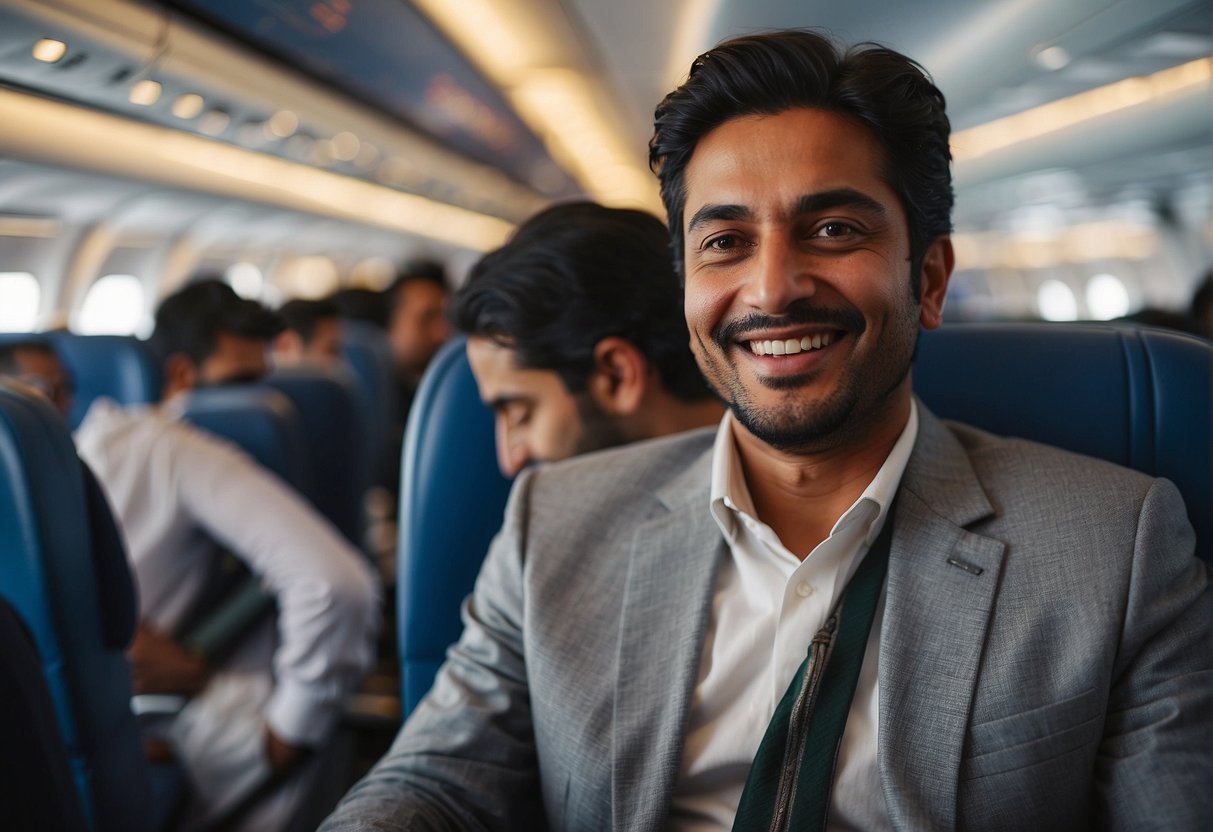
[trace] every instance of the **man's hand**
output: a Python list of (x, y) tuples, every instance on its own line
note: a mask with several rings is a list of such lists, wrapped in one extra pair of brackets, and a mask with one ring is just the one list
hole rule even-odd
[(306, 747), (289, 744), (277, 736), (272, 730), (267, 727), (266, 732), (266, 755), (274, 775), (279, 776), (286, 774), (299, 762), (306, 756), (310, 749)]
[(203, 658), (189, 653), (170, 638), (141, 622), (138, 626), (134, 640), (126, 654), (131, 666), (135, 694), (147, 694), (170, 693), (192, 696), (202, 690), (207, 680), (207, 667)]

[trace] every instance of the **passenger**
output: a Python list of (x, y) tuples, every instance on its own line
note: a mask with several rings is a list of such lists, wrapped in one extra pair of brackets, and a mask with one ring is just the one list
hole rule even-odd
[[(254, 380), (266, 372), (266, 346), (279, 329), (278, 318), (255, 302), (238, 298), (224, 283), (209, 281), (191, 284), (160, 304), (151, 343), (164, 369), (164, 396), (160, 406), (121, 408), (105, 398), (92, 405), (75, 436), (81, 457), (97, 472), (125, 535), (139, 592), (141, 623), (130, 654), (137, 693), (179, 693), (193, 696), (162, 737), (187, 774), (192, 794), (185, 828), (215, 822), (256, 791), (268, 793), (243, 820), (248, 829), (279, 829), (304, 794), (314, 766), (300, 764), (329, 737), (348, 693), (361, 678), (373, 655), (378, 588), (367, 566), (334, 529), (290, 489), (239, 450), (178, 420), (184, 393), (199, 388)], [(247, 564), (277, 600), (277, 629), (248, 638), (222, 666), (210, 667), (199, 657), (185, 652), (173, 639), (207, 584), (214, 558), (214, 541), (219, 541)], [(151, 751), (163, 755), (163, 743), (152, 742)]]
[(444, 268), (434, 261), (417, 261), (405, 266), (388, 291), (391, 307), (391, 316), (388, 331), (402, 393), (403, 413), (407, 414), (415, 389), (430, 361), (451, 334), (446, 314), (450, 291)]
[(843, 52), (817, 34), (795, 31), (733, 39), (695, 60), (688, 80), (659, 105), (651, 150), (684, 279), (691, 345), (705, 374), (731, 408), (718, 427), (524, 472), (465, 612), (466, 632), (386, 757), (346, 798), (324, 829), (924, 829), (1210, 828), (1213, 823), (1209, 596), (1181, 499), (1172, 484), (1084, 457), (940, 421), (911, 396), (910, 369), (919, 327), (938, 327), (951, 268), (949, 129), (942, 96), (915, 63), (869, 43)]
[(37, 389), (51, 401), (65, 418), (73, 406), (74, 385), (70, 374), (63, 365), (51, 343), (35, 339), (29, 339), (0, 344), (0, 375), (12, 377)]
[(376, 291), (371, 289), (351, 287), (337, 291), (332, 297), (332, 301), (337, 307), (342, 318), (346, 320), (367, 322), (387, 333), (391, 317), (391, 308), (386, 292)]
[(343, 360), (343, 326), (337, 305), (331, 300), (295, 299), (284, 304), (277, 310), (285, 325), (285, 329), (276, 336), (273, 342), (273, 361), (276, 366), (335, 366)]
[(467, 354), (482, 398), (495, 412), (498, 461), (503, 474), (511, 478), (530, 462), (557, 460), (588, 451), (718, 423), (724, 409), (706, 384), (688, 348), (681, 287), (669, 253), (668, 234), (659, 219), (640, 211), (607, 208), (591, 203), (571, 203), (548, 208), (523, 224), (508, 244), (480, 260), (453, 301), (454, 324), (468, 335)]

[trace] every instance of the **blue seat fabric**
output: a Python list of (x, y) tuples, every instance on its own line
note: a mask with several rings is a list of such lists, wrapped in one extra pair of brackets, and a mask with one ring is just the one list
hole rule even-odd
[[(914, 390), (939, 417), (964, 422), (998, 434), (1025, 438), (1101, 458), (1174, 481), (1183, 495), (1197, 536), (1196, 555), (1213, 560), (1213, 343), (1169, 331), (1113, 325), (1024, 323), (1020, 324), (955, 324), (921, 334), (913, 372)], [(417, 394), (405, 437), (400, 515), (398, 610), (404, 707), (407, 715), (429, 688), (448, 647), (462, 632), (457, 609), (471, 590), (490, 541), (501, 522), (508, 485), (496, 468), (492, 414), (480, 401), (461, 340), (447, 345), (433, 362)]]
[(109, 513), (99, 490), (93, 491), (91, 511), (89, 491), (96, 485), (87, 478), (63, 419), (44, 399), (20, 386), (0, 380), (0, 591), (27, 625), (35, 641), (85, 815), (96, 830), (151, 830), (149, 773), (130, 706), (131, 682), (124, 651), (132, 635), (136, 617), (133, 588), (121, 541), (114, 538), (112, 521), (94, 528), (90, 520)]

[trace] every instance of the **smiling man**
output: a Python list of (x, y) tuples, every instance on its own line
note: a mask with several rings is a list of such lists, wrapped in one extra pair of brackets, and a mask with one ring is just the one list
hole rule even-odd
[(939, 421), (913, 396), (909, 371), (919, 329), (937, 327), (952, 266), (949, 128), (942, 96), (916, 63), (871, 43), (843, 50), (813, 32), (783, 32), (731, 40), (694, 61), (688, 81), (659, 104), (651, 151), (682, 272), (691, 346), (706, 376), (731, 409), (716, 428), (523, 473), (465, 614), (466, 632), (388, 756), (350, 796), (326, 829), (425, 828), (681, 830), (1202, 829), (1213, 823), (1211, 614), (1206, 577), (1180, 497), (1172, 484), (1088, 458)]

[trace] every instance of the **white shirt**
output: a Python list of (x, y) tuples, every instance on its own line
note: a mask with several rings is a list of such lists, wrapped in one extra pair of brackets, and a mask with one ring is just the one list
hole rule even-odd
[[(786, 549), (770, 527), (757, 519), (733, 436), (733, 416), (725, 413), (714, 444), (710, 509), (729, 546), (729, 557), (721, 563), (695, 689), (680, 773), (675, 785), (669, 828), (682, 832), (731, 829), (749, 768), (779, 700), (804, 659), (809, 642), (830, 615), (864, 554), (879, 534), (916, 440), (918, 428), (917, 404), (912, 404), (909, 420), (882, 467), (855, 503), (843, 513), (829, 534), (803, 561)], [(828, 823), (830, 830), (888, 830), (890, 826), (877, 772), (878, 681), (879, 637), (885, 604), (882, 591), (840, 748)]]
[(140, 616), (158, 630), (172, 633), (203, 589), (217, 541), (246, 562), (278, 600), (278, 645), (273, 652), (273, 690), (263, 711), (270, 728), (286, 742), (313, 746), (326, 737), (349, 693), (373, 660), (378, 588), (368, 564), (299, 495), (233, 445), (178, 420), (173, 406), (122, 408), (103, 398), (91, 407), (75, 435), (78, 452), (98, 476), (124, 534), (139, 594)]

